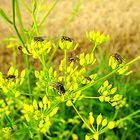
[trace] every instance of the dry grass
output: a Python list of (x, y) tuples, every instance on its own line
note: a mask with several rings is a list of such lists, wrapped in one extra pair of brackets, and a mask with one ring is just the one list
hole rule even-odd
[[(118, 51), (123, 55), (127, 54), (129, 58), (132, 58), (140, 54), (140, 7), (140, 0), (123, 0), (125, 1), (119, 0), (84, 0), (81, 6), (81, 8), (75, 19), (70, 25), (66, 33), (66, 35), (67, 35), (77, 40), (86, 47), (88, 43), (85, 36), (85, 32), (88, 31), (92, 30), (99, 31), (106, 34), (109, 34), (111, 38), (110, 39), (111, 52)], [(71, 12), (74, 6), (77, 2), (77, 0), (69, 0), (71, 1), (60, 0), (51, 14), (49, 15), (44, 27), (44, 34), (50, 36), (61, 34), (63, 30), (67, 20), (71, 14)], [(3, 38), (13, 34), (13, 30), (3, 22), (0, 22), (0, 38), (3, 39)], [(6, 10), (10, 17), (10, 5), (9, 0), (4, 0), (6, 1), (0, 1), (1, 8), (6, 9)], [(29, 23), (27, 12), (23, 7), (22, 8), (21, 6), (24, 23), (25, 23), (27, 27)], [(48, 1), (51, 2), (52, 0)]]

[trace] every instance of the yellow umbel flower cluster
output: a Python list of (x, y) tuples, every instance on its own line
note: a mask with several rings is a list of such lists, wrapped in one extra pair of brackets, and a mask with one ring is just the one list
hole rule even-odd
[(117, 87), (112, 88), (112, 84), (108, 84), (110, 83), (106, 80), (103, 84), (99, 89), (98, 91), (100, 95), (99, 98), (100, 101), (103, 102), (108, 102), (114, 107), (117, 109), (118, 109), (124, 106), (127, 106), (126, 100), (127, 99), (123, 97), (123, 95), (116, 93), (118, 94), (115, 94), (117, 90)]
[(116, 123), (114, 122), (116, 121), (108, 121), (107, 118), (104, 118), (103, 120), (103, 116), (100, 114), (98, 115), (96, 119), (95, 120), (95, 116), (94, 118), (92, 111), (91, 113), (90, 111), (88, 121), (89, 125), (93, 131), (93, 133), (94, 134), (88, 135), (85, 136), (85, 140), (91, 140), (89, 139), (99, 140), (99, 135), (105, 131), (107, 129), (112, 129), (114, 128)]

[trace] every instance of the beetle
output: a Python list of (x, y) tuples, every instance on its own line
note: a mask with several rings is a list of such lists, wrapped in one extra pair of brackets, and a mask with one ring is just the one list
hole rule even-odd
[(76, 62), (80, 60), (77, 56), (75, 56), (68, 59), (70, 60), (68, 61), (72, 62)]
[(18, 46), (18, 50), (22, 51), (22, 46)]
[(10, 80), (8, 79), (15, 79), (17, 77), (14, 75), (7, 75), (6, 78), (6, 79)]
[(92, 79), (88, 76), (85, 76), (83, 77), (89, 81), (92, 81)]
[(119, 55), (121, 54), (116, 53), (113, 55), (116, 60), (117, 60), (119, 64), (122, 64), (123, 62), (123, 58)]
[(65, 89), (62, 83), (58, 82), (53, 82), (52, 84), (54, 88), (56, 88), (60, 93), (64, 94), (65, 93)]
[(43, 42), (45, 40), (45, 36), (36, 36), (32, 39), (34, 39), (34, 41), (39, 42)]
[(66, 36), (62, 36), (61, 39), (63, 41), (67, 41), (72, 42), (73, 39), (69, 38), (71, 37)]

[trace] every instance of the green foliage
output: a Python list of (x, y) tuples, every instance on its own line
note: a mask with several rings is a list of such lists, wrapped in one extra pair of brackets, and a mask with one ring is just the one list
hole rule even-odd
[[(102, 139), (119, 139), (118, 131), (124, 139), (130, 138), (132, 130), (130, 130), (128, 126), (135, 126), (136, 130), (140, 128), (137, 118), (139, 118), (140, 110), (139, 108), (133, 108), (131, 103), (133, 103), (126, 93), (126, 89), (132, 89), (128, 92), (133, 92), (134, 88), (130, 88), (129, 80), (128, 82), (121, 80), (127, 78), (131, 72), (129, 70), (129, 66), (140, 59), (140, 55), (127, 63), (115, 54), (110, 56), (109, 62), (104, 60), (107, 68), (107, 73), (102, 72), (104, 67), (99, 64), (97, 66), (98, 70), (94, 70), (96, 60), (95, 53), (95, 48), (99, 47), (108, 41), (109, 37), (98, 32), (91, 31), (86, 33), (87, 37), (90, 41), (92, 45), (92, 51), (89, 53), (82, 52), (70, 61), (68, 61), (68, 53), (75, 50), (79, 47), (78, 43), (73, 40), (63, 39), (56, 41), (44, 38), (38, 36), (36, 40), (34, 36), (40, 34), (39, 29), (44, 19), (49, 14), (45, 14), (39, 25), (36, 16), (36, 11), (38, 14), (46, 7), (43, 7), (42, 0), (39, 5), (36, 0), (32, 1), (31, 10), (25, 2), (21, 0), (22, 3), (29, 12), (33, 20), (31, 28), (26, 33), (20, 16), (19, 17), (19, 23), (22, 24), (19, 31), (15, 23), (15, 6), (18, 9), (18, 0), (12, 0), (13, 18), (12, 22), (1, 9), (1, 15), (7, 22), (12, 24), (20, 41), (21, 49), (25, 59), (25, 68), (20, 73), (16, 66), (11, 66), (6, 75), (0, 72), (0, 134), (2, 139), (68, 139), (83, 139), (88, 140), (93, 139), (97, 140)], [(55, 68), (52, 60), (54, 53), (58, 48), (65, 54), (60, 62), (59, 68)], [(30, 64), (27, 57), (29, 56), (40, 61), (42, 68), (38, 70), (30, 68)], [(125, 136), (120, 129), (129, 129), (129, 131), (129, 135)], [(78, 10), (79, 6), (79, 2), (74, 10), (73, 15), (70, 19), (72, 19)], [(11, 44), (18, 44), (19, 41), (16, 42), (10, 42), (9, 46), (13, 47), (16, 46)], [(57, 1), (55, 1), (49, 10), (49, 13)], [(21, 12), (17, 9), (19, 16)], [(121, 87), (122, 83), (126, 86)], [(110, 77), (114, 75), (114, 79)], [(120, 77), (121, 82), (118, 81)]]

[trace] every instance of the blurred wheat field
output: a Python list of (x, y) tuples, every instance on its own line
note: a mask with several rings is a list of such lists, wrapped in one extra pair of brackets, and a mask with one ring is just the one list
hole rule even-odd
[[(130, 59), (137, 56), (140, 52), (140, 0), (123, 0), (125, 1), (119, 0), (83, 0), (80, 5), (80, 9), (77, 15), (67, 28), (66, 32), (65, 34), (78, 41), (87, 48), (88, 42), (85, 35), (86, 31), (90, 31), (93, 30), (110, 35), (110, 40), (109, 45), (111, 49), (111, 52), (117, 51), (124, 55), (127, 55)], [(55, 36), (59, 35), (63, 32), (64, 28), (69, 17), (70, 17), (74, 7), (78, 2), (78, 0), (59, 0), (59, 1), (53, 10), (47, 18), (43, 30), (43, 34), (47, 36)], [(13, 34), (13, 29), (11, 28), (0, 18), (0, 41), (9, 36)], [(0, 47), (0, 64), (7, 63), (9, 62), (10, 58), (4, 58), (9, 57), (10, 53), (3, 47)], [(5, 10), (9, 17), (11, 16), (11, 2), (8, 0), (3, 0), (5, 1), (0, 0), (0, 7)], [(26, 9), (22, 5), (21, 8), (23, 22), (27, 28), (30, 22), (30, 18)], [(54, 0), (44, 0), (44, 6), (48, 6)], [(31, 0), (24, 0), (30, 4)]]

